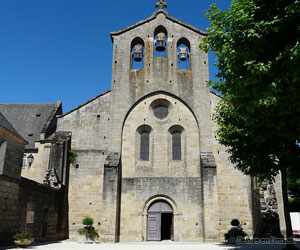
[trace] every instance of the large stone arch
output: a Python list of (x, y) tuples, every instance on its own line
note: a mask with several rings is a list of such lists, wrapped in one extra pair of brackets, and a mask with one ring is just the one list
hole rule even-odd
[[(191, 108), (185, 103), (177, 97), (165, 92), (156, 92), (143, 98), (133, 105), (127, 114), (123, 124), (122, 135), (122, 175), (126, 177), (149, 176), (169, 176), (174, 174), (177, 176), (199, 176), (200, 172), (199, 164), (200, 148), (200, 136), (198, 122)], [(170, 145), (168, 133), (169, 129), (174, 126), (180, 126), (184, 128), (186, 138), (182, 141), (186, 144), (182, 146), (183, 162), (172, 161), (170, 158)], [(139, 144), (137, 130), (142, 126), (149, 126), (152, 130), (151, 134), (150, 147), (151, 156), (148, 162), (142, 161), (138, 158)], [(155, 102), (160, 100), (169, 103), (168, 107), (169, 113), (167, 117), (161, 120), (156, 118), (153, 111)], [(173, 171), (162, 170), (167, 167)], [(158, 172), (158, 165), (163, 166)]]

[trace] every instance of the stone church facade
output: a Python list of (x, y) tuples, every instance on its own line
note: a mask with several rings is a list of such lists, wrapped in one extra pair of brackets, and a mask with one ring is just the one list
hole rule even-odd
[(113, 44), (113, 57), (111, 90), (99, 95), (65, 114), (58, 116), (57, 132), (70, 132), (72, 136), (72, 148), (78, 155), (76, 164), (70, 166), (69, 185), (69, 238), (76, 238), (84, 216), (92, 216), (100, 233), (101, 242), (134, 242), (169, 239), (176, 241), (223, 241), (224, 234), (230, 227), (231, 220), (236, 218), (240, 220), (245, 231), (251, 236), (255, 228), (252, 180), (235, 169), (229, 161), (225, 148), (217, 142), (215, 132), (217, 128), (212, 119), (212, 115), (220, 97), (206, 86), (209, 79), (208, 55), (202, 51), (198, 47), (206, 33), (171, 16), (163, 9), (166, 3), (160, 1), (156, 6), (160, 8), (150, 17), (124, 29), (110, 34)]

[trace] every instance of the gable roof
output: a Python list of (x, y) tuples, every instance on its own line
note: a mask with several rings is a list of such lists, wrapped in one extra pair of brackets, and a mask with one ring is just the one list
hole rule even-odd
[(73, 109), (64, 114), (59, 115), (56, 117), (60, 118), (65, 116), (75, 111), (88, 104), (102, 96), (106, 95), (106, 94), (111, 92), (111, 90), (106, 90), (108, 91), (103, 92), (87, 101), (82, 104), (81, 104)]
[(119, 35), (130, 30), (135, 28), (156, 18), (158, 14), (163, 13), (166, 17), (168, 19), (185, 27), (193, 31), (202, 35), (207, 36), (208, 34), (208, 33), (197, 28), (182, 21), (171, 16), (170, 15), (168, 12), (162, 9), (155, 11), (151, 16), (132, 25), (118, 31), (112, 32), (110, 34), (112, 41), (114, 36)]
[(30, 143), (24, 147), (27, 149), (33, 149), (35, 141), (40, 140), (40, 135), (46, 124), (53, 113), (53, 110), (58, 109), (58, 106), (61, 106), (61, 101), (56, 103), (48, 104), (0, 104), (0, 112), (9, 120), (11, 124), (19, 134)]
[(20, 138), (22, 140), (26, 142), (26, 141), (15, 129), (9, 122), (4, 115), (0, 112), (0, 126), (4, 128), (12, 133), (16, 136)]

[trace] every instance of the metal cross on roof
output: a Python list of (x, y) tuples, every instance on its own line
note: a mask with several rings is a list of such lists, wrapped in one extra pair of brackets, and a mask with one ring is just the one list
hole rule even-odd
[(167, 2), (164, 2), (164, 0), (159, 0), (159, 2), (156, 2), (155, 7), (159, 7), (157, 8), (161, 9), (167, 8)]

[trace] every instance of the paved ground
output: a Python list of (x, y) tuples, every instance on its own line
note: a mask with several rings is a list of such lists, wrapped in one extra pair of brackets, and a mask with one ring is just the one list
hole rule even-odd
[[(216, 244), (194, 243), (177, 243), (171, 242), (147, 243), (128, 243), (106, 244), (82, 244), (74, 242), (62, 241), (63, 242), (49, 243), (41, 245), (31, 246), (25, 249), (48, 250), (110, 250), (218, 250), (225, 249), (232, 250), (237, 249), (244, 250), (265, 250), (263, 249), (272, 250), (278, 250), (283, 249), (286, 245), (266, 244), (252, 244), (230, 245)], [(4, 248), (0, 248), (1, 249), (18, 249), (14, 247)], [(296, 245), (300, 250), (300, 243)]]

